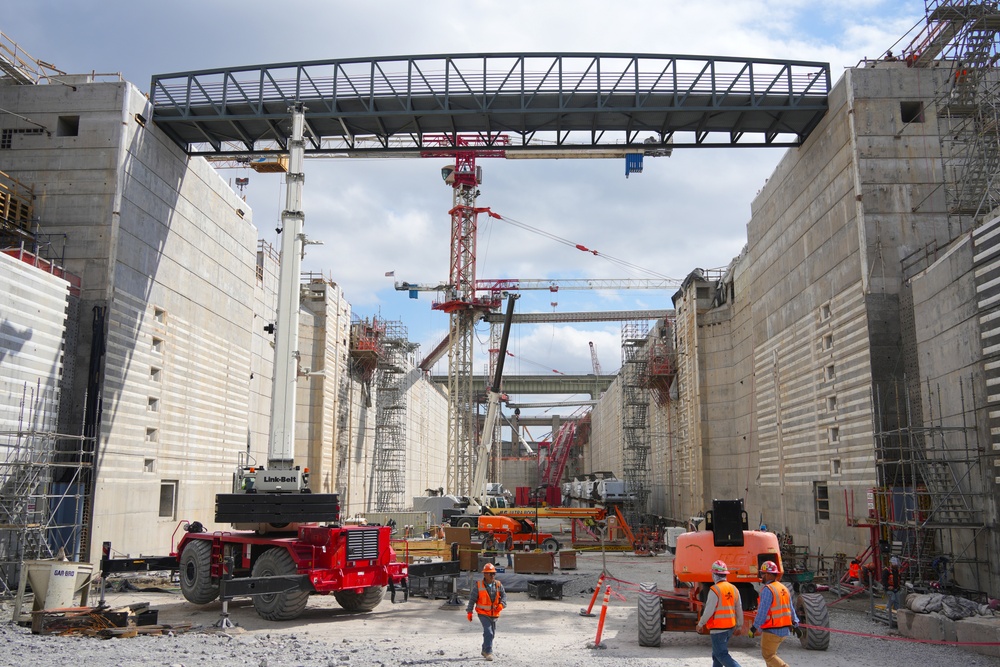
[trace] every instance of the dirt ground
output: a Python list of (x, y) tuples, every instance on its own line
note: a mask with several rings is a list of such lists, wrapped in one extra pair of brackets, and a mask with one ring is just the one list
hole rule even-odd
[[(239, 627), (226, 632), (211, 630), (220, 617), (221, 602), (199, 607), (184, 601), (178, 590), (162, 586), (156, 590), (107, 592), (107, 603), (113, 607), (148, 601), (157, 612), (159, 624), (192, 624), (195, 630), (173, 636), (105, 640), (31, 635), (28, 630), (7, 623), (0, 634), (0, 654), (19, 655), (18, 663), (39, 667), (70, 664), (125, 665), (252, 665), (259, 667), (354, 665), (460, 665), (480, 662), (481, 625), (467, 621), (463, 606), (419, 597), (391, 605), (388, 598), (371, 613), (350, 615), (339, 608), (332, 596), (313, 596), (302, 616), (292, 622), (265, 622), (257, 616), (250, 601), (231, 602), (230, 619)], [(509, 606), (499, 620), (494, 649), (496, 661), (505, 665), (630, 666), (662, 664), (708, 667), (711, 663), (710, 638), (688, 633), (664, 633), (661, 648), (639, 647), (637, 639), (638, 583), (652, 580), (666, 590), (672, 580), (671, 556), (638, 557), (631, 553), (578, 553), (576, 570), (559, 571), (547, 577), (506, 573), (498, 575), (509, 591)], [(782, 645), (779, 655), (791, 665), (852, 666), (920, 665), (930, 667), (1000, 665), (1000, 661), (952, 646), (920, 644), (889, 634), (887, 628), (867, 618), (867, 599), (837, 602), (834, 595), (825, 592), (834, 631), (828, 651), (806, 651), (793, 636)], [(602, 570), (609, 572), (612, 591), (599, 648), (591, 648), (596, 640), (602, 594), (598, 599), (593, 617), (582, 616)], [(731, 641), (732, 654), (743, 667), (763, 666), (758, 640), (739, 637)], [(526, 593), (528, 579), (550, 578), (562, 583), (563, 599), (539, 600)], [(460, 584), (467, 590), (470, 577), (463, 575)]]

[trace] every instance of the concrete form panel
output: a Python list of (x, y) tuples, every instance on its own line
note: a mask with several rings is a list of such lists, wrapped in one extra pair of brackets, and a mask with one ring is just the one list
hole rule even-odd
[(0, 252), (0, 432), (12, 432), (24, 429), (55, 430), (59, 403), (58, 383), (62, 374), (64, 338), (69, 282)]

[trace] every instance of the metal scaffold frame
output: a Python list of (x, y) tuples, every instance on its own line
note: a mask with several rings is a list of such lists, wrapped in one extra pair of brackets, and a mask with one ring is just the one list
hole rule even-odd
[(623, 479), (626, 484), (627, 501), (623, 507), (623, 513), (628, 525), (634, 529), (642, 524), (642, 516), (647, 510), (647, 501), (650, 491), (649, 477), (650, 467), (649, 417), (650, 395), (648, 380), (648, 323), (644, 321), (629, 321), (622, 324), (622, 364), (620, 372), (622, 391), (622, 429), (623, 439), (622, 462)]
[(382, 320), (381, 325), (381, 351), (376, 368), (376, 403), (374, 447), (372, 474), (373, 482), (369, 488), (369, 511), (392, 512), (402, 511), (406, 504), (405, 487), (407, 433), (407, 358), (417, 346), (407, 340), (407, 329), (401, 322)]
[(52, 427), (56, 415), (47, 416), (38, 406), (53, 402), (40, 394), (40, 389), (26, 386), (22, 397), (17, 430), (0, 431), (0, 597), (14, 596), (18, 588), (21, 566), (24, 561), (50, 559), (62, 548), (69, 560), (77, 560), (79, 556), (85, 504), (88, 497), (82, 473), (89, 465), (92, 438), (57, 433)]
[[(942, 70), (931, 104), (941, 127), (939, 132), (947, 209), (952, 238), (966, 232), (976, 224), (979, 217), (1000, 206), (1000, 133), (1000, 80), (995, 69), (1000, 57), (1000, 12), (995, 3), (978, 0), (926, 0), (926, 24), (920, 28), (901, 54), (907, 66)], [(924, 114), (920, 111), (904, 122), (923, 122)]]
[[(980, 536), (986, 528), (985, 515), (988, 503), (983, 454), (977, 445), (975, 417), (976, 396), (974, 378), (960, 381), (956, 413), (947, 414), (942, 405), (942, 387), (925, 379), (926, 421), (919, 416), (925, 411), (913, 403), (905, 378), (899, 386), (875, 387), (873, 412), (878, 486), (869, 493), (869, 517), (863, 525), (872, 528), (879, 542), (873, 545), (877, 562), (891, 555), (900, 558), (911, 581), (951, 585), (952, 592), (977, 593), (984, 590), (992, 569), (987, 546)], [(965, 587), (961, 590), (955, 586), (955, 572)]]

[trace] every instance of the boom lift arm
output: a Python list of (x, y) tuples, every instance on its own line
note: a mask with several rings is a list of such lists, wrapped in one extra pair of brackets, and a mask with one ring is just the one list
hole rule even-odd
[[(500, 388), (515, 301), (519, 295), (509, 294), (508, 299), (497, 362), (492, 383), (488, 393), (487, 402), (487, 409), (480, 441), (480, 450), (471, 486), (471, 500), (480, 505), (480, 510), (487, 505), (484, 498), (486, 478), (490, 454), (490, 443), (489, 436), (493, 431), (498, 420), (500, 399), (501, 395)], [(474, 509), (470, 507), (470, 513)]]

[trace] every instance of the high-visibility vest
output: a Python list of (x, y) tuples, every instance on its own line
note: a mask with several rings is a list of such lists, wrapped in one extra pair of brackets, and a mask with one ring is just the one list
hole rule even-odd
[(886, 586), (888, 590), (895, 591), (899, 589), (899, 571), (892, 568), (888, 568), (886, 578)]
[(849, 577), (852, 579), (860, 579), (860, 564), (851, 564), (849, 570)]
[(728, 629), (736, 626), (736, 602), (738, 594), (736, 587), (727, 581), (722, 581), (713, 585), (710, 590), (714, 592), (718, 600), (717, 606), (713, 614), (707, 621), (705, 625), (709, 630), (716, 629)]
[(478, 597), (477, 595), (476, 612), (477, 614), (495, 618), (499, 616), (502, 609), (500, 601), (501, 595), (501, 585), (499, 581), (495, 581), (495, 598), (491, 598), (484, 582), (482, 581), (477, 581)]
[(773, 600), (765, 620), (760, 629), (790, 627), (792, 624), (792, 612), (790, 598), (787, 588), (779, 582), (773, 582), (765, 586), (771, 590)]

